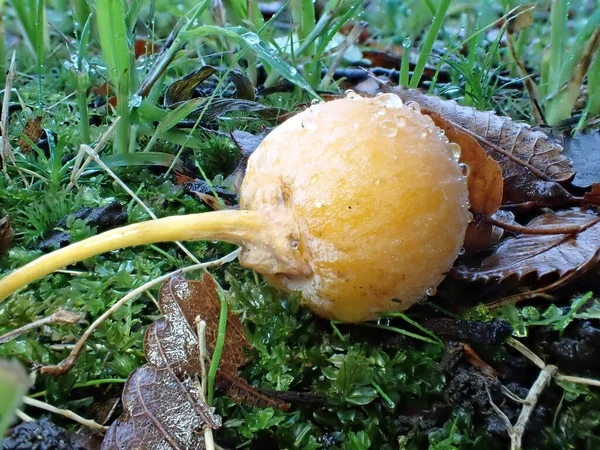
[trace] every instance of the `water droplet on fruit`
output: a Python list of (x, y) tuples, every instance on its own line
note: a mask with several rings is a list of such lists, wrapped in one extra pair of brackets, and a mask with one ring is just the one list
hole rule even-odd
[(419, 104), (411, 101), (411, 102), (406, 103), (406, 106), (408, 110), (419, 112), (421, 111), (421, 108)]
[(398, 134), (398, 129), (395, 122), (391, 120), (383, 120), (379, 125), (383, 130), (383, 134), (388, 137), (394, 137)]
[(402, 115), (399, 114), (394, 117), (396, 124), (397, 127), (405, 127), (407, 123), (406, 117)]
[(464, 163), (460, 163), (459, 166), (462, 175), (466, 177), (470, 174), (469, 173), (470, 170), (468, 165)]
[(437, 293), (437, 288), (435, 287), (430, 287), (426, 289), (426, 292), (427, 296), (431, 297), (436, 295)]
[(360, 98), (356, 92), (351, 89), (349, 89), (344, 92), (345, 99), (346, 98), (354, 100), (355, 100), (358, 98)]
[(448, 144), (447, 148), (451, 154), (454, 159), (458, 161), (460, 159), (461, 155), (461, 146), (453, 142)]

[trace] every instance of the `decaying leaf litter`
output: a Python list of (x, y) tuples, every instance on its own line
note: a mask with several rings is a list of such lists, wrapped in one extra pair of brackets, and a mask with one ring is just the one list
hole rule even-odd
[[(503, 117), (469, 108), (412, 90), (398, 89), (399, 95), (441, 115), (447, 133), (457, 133), (464, 148), (471, 148), (469, 189), (475, 221), (490, 238), (455, 265), (454, 277), (482, 282), (448, 281), (428, 304), (464, 314), (475, 322), (452, 322), (457, 334), (444, 335), (434, 320), (454, 320), (424, 304), (403, 315), (380, 322), (378, 331), (366, 327), (337, 325), (338, 334), (303, 310), (292, 297), (279, 304), (278, 295), (235, 268), (216, 275), (231, 286), (229, 299), (240, 314), (253, 347), (243, 372), (254, 386), (299, 390), (298, 396), (320, 393), (318, 410), (295, 405), (289, 413), (257, 408), (241, 414), (224, 396), (217, 399), (217, 413), (230, 417), (222, 436), (224, 445), (237, 446), (242, 436), (249, 443), (266, 439), (283, 447), (319, 445), (352, 448), (385, 447), (386, 439), (381, 430), (384, 419), (405, 446), (437, 445), (441, 448), (474, 448), (491, 436), (505, 437), (512, 423), (511, 441), (522, 438), (523, 430), (515, 432), (527, 411), (527, 449), (542, 441), (560, 446), (566, 436), (548, 423), (577, 431), (577, 439), (590, 439), (597, 423), (594, 393), (580, 383), (594, 380), (569, 377), (573, 367), (577, 376), (599, 377), (593, 361), (598, 303), (591, 295), (580, 295), (593, 279), (597, 259), (595, 185), (584, 191), (569, 184), (575, 171), (560, 151), (561, 146), (536, 129), (532, 130)], [(145, 118), (168, 123), (162, 129), (177, 144), (181, 127), (193, 127), (214, 135), (219, 119), (226, 111), (269, 112), (273, 118), (295, 112), (293, 107), (271, 109), (249, 103), (236, 82), (238, 101), (197, 100), (180, 110), (176, 104), (172, 113), (145, 108)], [(131, 253), (120, 264), (113, 268), (104, 258), (57, 277), (70, 277), (99, 266), (101, 277), (119, 276), (106, 285), (74, 282), (62, 295), (88, 295), (91, 287), (101, 296), (113, 288), (122, 294), (130, 290), (143, 264)], [(59, 198), (74, 205), (50, 222), (32, 222), (39, 234), (58, 225), (60, 238), (49, 246), (63, 245), (64, 228), (75, 240), (90, 234), (97, 225), (84, 214), (68, 217), (82, 206), (93, 205), (85, 192)], [(174, 190), (175, 183), (164, 182), (159, 189), (141, 187), (138, 195), (150, 199), (152, 208), (204, 208)], [(128, 304), (124, 319), (130, 331), (122, 334), (111, 324), (83, 354), (93, 354), (107, 337), (131, 336), (132, 324), (138, 337), (144, 331), (138, 313), (153, 315), (152, 295), (140, 309)], [(176, 169), (188, 182), (197, 178), (198, 187), (189, 188), (192, 193), (200, 189), (212, 208), (221, 206), (221, 178), (205, 180), (193, 165)], [(87, 381), (77, 368), (55, 381), (40, 377), (46, 400), (70, 403), (63, 390)], [(4, 351), (28, 364), (60, 361), (30, 339), (20, 339)], [(509, 396), (525, 398), (538, 373), (537, 364), (547, 383), (553, 375), (560, 385), (546, 388), (535, 409), (527, 410)], [(27, 306), (19, 311), (11, 301), (11, 319), (23, 324), (52, 310), (52, 305)], [(514, 336), (523, 337), (533, 350), (523, 356), (501, 343), (512, 326)], [(9, 249), (15, 233), (23, 233), (23, 221), (3, 220), (2, 245)], [(125, 376), (141, 363), (141, 356), (119, 358), (109, 371)], [(218, 130), (224, 140), (233, 135), (232, 145), (248, 153), (256, 145), (250, 136)], [(71, 328), (53, 338), (51, 330), (41, 330), (47, 345), (59, 337), (68, 345), (80, 334)], [(143, 216), (128, 197), (111, 190), (135, 221)], [(62, 182), (67, 172), (54, 169), (40, 172), (47, 182)], [(48, 137), (55, 168), (65, 144)], [(127, 179), (135, 185), (157, 186), (155, 174)], [(193, 373), (169, 378), (187, 384), (187, 393), (194, 392)], [(137, 158), (116, 155), (114, 166), (132, 166)], [(560, 374), (534, 358), (537, 354), (558, 365)], [(177, 262), (178, 253), (156, 247), (160, 254)], [(196, 110), (208, 102), (210, 107), (196, 111), (192, 121), (185, 121), (184, 112)], [(104, 309), (98, 299), (87, 307), (88, 314)], [(132, 437), (149, 446), (153, 436), (138, 434)], [(46, 169), (24, 161), (20, 167), (30, 171)], [(52, 296), (56, 288), (49, 282), (40, 292)], [(502, 309), (487, 309), (476, 305), (484, 300)], [(85, 412), (85, 396), (72, 407)], [(148, 272), (155, 277), (168, 271), (157, 267)], [(257, 136), (263, 125), (259, 122), (249, 129)], [(513, 302), (534, 297), (525, 307)], [(575, 427), (577, 414), (589, 418)], [(21, 251), (12, 267), (28, 256)], [(127, 341), (115, 353), (126, 355)], [(228, 72), (213, 64), (207, 71)], [(437, 336), (448, 342), (443, 352)], [(26, 213), (35, 218), (35, 207), (30, 206)], [(561, 414), (565, 400), (570, 414)], [(465, 342), (475, 346), (475, 352), (466, 349)], [(243, 171), (243, 162), (236, 171), (237, 179)], [(104, 392), (119, 393), (118, 385)], [(428, 338), (423, 345), (413, 336)], [(498, 181), (498, 167), (502, 174), (501, 190)], [(333, 79), (346, 75), (341, 68)], [(168, 167), (174, 160), (162, 157)], [(96, 167), (91, 175), (103, 176)], [(277, 125), (275, 118), (267, 126)]]

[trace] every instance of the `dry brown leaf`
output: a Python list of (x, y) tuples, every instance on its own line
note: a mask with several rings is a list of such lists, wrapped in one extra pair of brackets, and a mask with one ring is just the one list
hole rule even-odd
[(600, 205), (600, 183), (596, 183), (592, 185), (591, 191), (585, 193), (584, 196), (584, 201), (589, 204), (596, 205)]
[[(184, 448), (205, 449), (202, 430), (207, 426), (217, 428), (221, 426), (221, 418), (204, 402), (198, 378), (201, 372), (196, 320), (197, 316), (206, 322), (206, 342), (209, 353), (213, 352), (218, 332), (220, 303), (217, 291), (218, 285), (210, 274), (205, 274), (202, 281), (189, 281), (180, 275), (173, 276), (161, 286), (159, 297), (160, 307), (164, 317), (151, 325), (146, 331), (144, 346), (148, 363), (132, 372), (125, 385), (122, 396), (124, 413), (110, 426), (103, 442), (102, 450), (129, 448), (149, 449), (160, 448)], [(225, 390), (232, 400), (265, 407), (270, 406), (287, 409), (287, 404), (256, 391), (237, 373), (240, 366), (246, 362), (245, 348), (250, 347), (242, 324), (236, 315), (228, 313), (226, 338), (222, 353), (216, 386)]]
[(502, 170), (497, 162), (487, 155), (479, 143), (471, 136), (457, 129), (440, 115), (427, 108), (423, 108), (422, 112), (429, 115), (437, 126), (443, 129), (449, 140), (460, 145), (461, 149), (461, 161), (469, 166), (468, 185), (469, 199), (472, 211), (482, 215), (492, 215), (499, 209), (503, 196), (503, 185)]
[[(44, 132), (42, 125), (42, 116), (38, 116), (35, 118), (30, 118), (27, 122), (23, 130), (23, 135), (25, 136), (35, 144), (37, 144), (41, 138)], [(30, 143), (22, 136), (19, 140), (19, 145), (22, 152), (27, 153), (31, 151), (32, 147)]]
[[(200, 365), (195, 321), (197, 316), (206, 322), (206, 340), (208, 352), (212, 354), (217, 337), (220, 309), (220, 303), (217, 291), (218, 286), (210, 274), (205, 274), (202, 281), (190, 281), (181, 276), (173, 276), (162, 285), (159, 296), (160, 307), (165, 317), (151, 325), (146, 333), (145, 344), (146, 357), (150, 363), (159, 367), (166, 363), (177, 372), (192, 375), (200, 373)], [(228, 312), (226, 338), (222, 353), (216, 384), (218, 388), (226, 390), (229, 397), (236, 402), (243, 402), (261, 407), (274, 407), (287, 410), (289, 405), (264, 395), (257, 391), (238, 375), (239, 368), (246, 363), (245, 349), (251, 348), (240, 320), (235, 314)]]
[(483, 260), (481, 266), (477, 268), (458, 267), (454, 273), (466, 280), (473, 281), (482, 280), (487, 282), (491, 280), (499, 282), (513, 276), (520, 278), (533, 273), (538, 279), (546, 275), (555, 274), (561, 277), (567, 276), (575, 272), (583, 273), (593, 267), (600, 258), (600, 217), (592, 212), (578, 209), (570, 209), (542, 215), (530, 221), (526, 228), (538, 229), (571, 226), (579, 226), (583, 228), (581, 232), (574, 234), (540, 235), (522, 234), (515, 238), (510, 238), (501, 243), (494, 254)]
[(0, 219), (0, 256), (7, 252), (11, 247), (13, 243), (15, 235), (15, 231), (12, 227), (12, 223), (11, 218), (8, 216)]
[[(468, 224), (463, 247), (465, 251), (464, 256), (468, 258), (478, 253), (492, 249), (500, 240), (504, 234), (504, 230), (490, 223), (480, 216), (476, 216), (473, 221)], [(510, 212), (500, 210), (495, 214), (492, 217), (505, 223), (514, 224), (514, 215)]]
[(123, 389), (122, 399), (124, 412), (109, 428), (102, 443), (102, 450), (173, 448), (180, 449), (205, 449), (203, 429), (206, 425), (215, 428), (221, 427), (221, 419), (201, 399), (199, 386), (193, 381), (179, 379), (171, 368), (157, 368), (147, 364), (133, 371)]
[(498, 146), (523, 161), (531, 165), (553, 180), (558, 181), (567, 181), (575, 175), (568, 159), (562, 153), (562, 146), (550, 140), (549, 136), (540, 131), (534, 130), (526, 124), (514, 122), (509, 117), (499, 116), (490, 111), (481, 112), (471, 107), (460, 106), (455, 101), (442, 99), (438, 97), (426, 95), (415, 89), (408, 89), (401, 87), (393, 90), (405, 101), (415, 101), (420, 105), (441, 114), (444, 118), (465, 128)]
[(427, 95), (416, 89), (392, 88), (379, 84), (382, 88), (395, 93), (405, 101), (413, 101), (424, 107), (441, 115), (444, 119), (465, 129), (482, 139), (502, 149), (510, 158), (484, 145), (484, 149), (499, 163), (502, 169), (504, 181), (504, 193), (503, 204), (518, 204), (530, 202), (542, 203), (552, 205), (568, 203), (572, 196), (558, 183), (568, 181), (575, 175), (567, 157), (562, 154), (562, 146), (554, 142), (543, 132), (531, 129), (528, 125), (514, 122), (508, 117), (498, 116), (493, 112), (482, 112), (470, 107), (459, 106), (455, 101)]

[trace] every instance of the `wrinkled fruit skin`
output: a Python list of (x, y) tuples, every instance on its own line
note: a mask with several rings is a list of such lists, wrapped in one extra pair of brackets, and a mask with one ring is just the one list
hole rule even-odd
[[(241, 193), (240, 208), (265, 211), (273, 217), (292, 218), (298, 232), (299, 241), (291, 241), (291, 251), (299, 252), (310, 268), (310, 274), (298, 274), (284, 267), (276, 274), (264, 274), (272, 284), (286, 291), (301, 291), (306, 305), (322, 317), (350, 322), (371, 320), (386, 312), (404, 310), (433, 292), (453, 264), (460, 251), (469, 219), (467, 183), (458, 161), (459, 153), (456, 144), (450, 144), (428, 116), (421, 114), (417, 105), (404, 106), (397, 96), (388, 94), (369, 99), (354, 96), (318, 104), (290, 119), (270, 133), (250, 158)], [(246, 257), (243, 253), (240, 259), (243, 265)]]

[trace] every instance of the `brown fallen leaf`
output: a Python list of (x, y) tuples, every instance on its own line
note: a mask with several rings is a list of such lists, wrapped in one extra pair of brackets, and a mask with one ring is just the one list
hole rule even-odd
[(538, 229), (571, 226), (581, 226), (583, 230), (576, 234), (534, 235), (523, 234), (515, 238), (509, 238), (499, 245), (494, 254), (484, 259), (480, 267), (475, 268), (459, 267), (455, 269), (455, 274), (466, 280), (473, 281), (481, 280), (486, 282), (491, 280), (499, 282), (513, 276), (519, 279), (527, 275), (534, 274), (538, 279), (546, 275), (555, 274), (561, 277), (570, 275), (574, 272), (583, 273), (592, 268), (600, 258), (600, 217), (592, 212), (579, 209), (570, 209), (541, 215), (530, 221), (526, 228)]
[[(42, 116), (38, 116), (35, 118), (31, 118), (27, 121), (22, 133), (26, 137), (35, 144), (37, 144), (44, 133), (42, 126)], [(19, 140), (19, 145), (23, 153), (29, 153), (32, 149), (32, 147), (28, 140), (21, 136)]]
[(493, 112), (482, 112), (470, 107), (459, 106), (454, 100), (445, 100), (439, 97), (427, 95), (416, 89), (392, 88), (380, 82), (381, 89), (395, 93), (405, 101), (413, 101), (423, 107), (438, 113), (445, 119), (471, 133), (479, 139), (487, 153), (501, 165), (504, 180), (503, 197), (503, 204), (519, 204), (533, 202), (548, 205), (568, 204), (572, 197), (559, 183), (569, 181), (575, 174), (567, 157), (562, 154), (562, 146), (554, 142), (543, 132), (531, 129), (528, 125), (515, 122), (510, 118), (497, 115)]
[(497, 115), (493, 112), (489, 111), (482, 112), (470, 107), (459, 106), (454, 100), (445, 100), (439, 97), (427, 95), (418, 90), (400, 87), (393, 90), (405, 101), (415, 101), (420, 105), (441, 114), (444, 118), (466, 128), (477, 135), (500, 147), (520, 160), (529, 164), (551, 179), (560, 182), (569, 180), (574, 176), (574, 172), (567, 157), (562, 154), (563, 149), (561, 145), (552, 141), (545, 133), (533, 129), (526, 124), (515, 122), (508, 117)]
[[(201, 373), (195, 319), (199, 317), (206, 322), (206, 339), (208, 352), (212, 354), (217, 337), (220, 308), (220, 303), (217, 293), (217, 284), (209, 274), (205, 274), (202, 281), (190, 281), (181, 276), (174, 276), (162, 285), (159, 296), (160, 307), (165, 317), (150, 326), (145, 337), (145, 350), (148, 361), (158, 367), (169, 366), (179, 373), (192, 375)], [(290, 408), (287, 404), (271, 398), (253, 389), (238, 373), (239, 368), (247, 362), (245, 350), (252, 347), (247, 340), (243, 326), (236, 315), (229, 311), (227, 321), (227, 330), (216, 383), (217, 387), (226, 390), (229, 397), (235, 402), (243, 402), (261, 407)]]
[[(161, 286), (159, 297), (160, 307), (164, 317), (148, 327), (144, 341), (145, 352), (148, 363), (134, 371), (129, 377), (123, 390), (122, 399), (124, 412), (109, 428), (102, 445), (102, 450), (130, 448), (149, 449), (158, 448), (205, 449), (203, 432), (204, 427), (217, 428), (221, 426), (221, 418), (204, 402), (198, 378), (201, 372), (199, 349), (196, 331), (196, 317), (206, 321), (206, 342), (209, 353), (213, 352), (218, 332), (220, 303), (217, 291), (218, 285), (210, 274), (205, 274), (202, 281), (189, 281), (180, 275), (172, 277)], [(226, 338), (217, 375), (217, 387), (227, 390), (227, 395), (233, 400), (263, 407), (269, 406), (287, 409), (288, 405), (254, 389), (237, 373), (240, 366), (246, 362), (245, 348), (250, 347), (240, 320), (235, 314), (228, 313)]]
[(133, 371), (126, 383), (122, 394), (123, 414), (111, 425), (104, 438), (101, 449), (108, 450), (169, 448), (182, 449), (205, 449), (203, 427), (217, 428), (221, 426), (221, 418), (202, 401), (199, 387), (196, 382), (178, 378), (173, 369), (167, 367), (157, 368), (147, 364)]
[(461, 145), (461, 161), (469, 166), (468, 184), (469, 200), (472, 212), (484, 215), (492, 215), (498, 210), (502, 202), (503, 194), (503, 185), (502, 170), (496, 161), (487, 155), (479, 143), (471, 136), (457, 129), (441, 115), (427, 108), (423, 108), (422, 112), (429, 115), (437, 126), (443, 129), (448, 139), (452, 142)]
[(590, 191), (585, 193), (584, 196), (584, 200), (587, 204), (596, 205), (600, 205), (600, 183), (594, 183)]
[[(503, 229), (490, 223), (480, 216), (475, 216), (474, 220), (468, 225), (463, 246), (465, 251), (464, 256), (469, 257), (481, 252), (491, 250), (500, 240), (504, 233)], [(514, 223), (514, 215), (510, 212), (500, 210), (495, 214), (492, 217), (505, 223), (511, 224)]]
[[(217, 74), (223, 74), (227, 72), (226, 69), (210, 66), (204, 66), (199, 69), (191, 73), (172, 83), (167, 90), (165, 94), (164, 105), (171, 107), (181, 102), (189, 100), (196, 96), (195, 91), (197, 87), (211, 76)], [(228, 77), (231, 82), (236, 86), (236, 98), (252, 101), (255, 99), (255, 92), (253, 84), (244, 73), (236, 69), (229, 71)]]
[(0, 256), (8, 252), (8, 251), (12, 246), (14, 239), (15, 235), (15, 231), (12, 227), (12, 221), (9, 215), (0, 219)]

